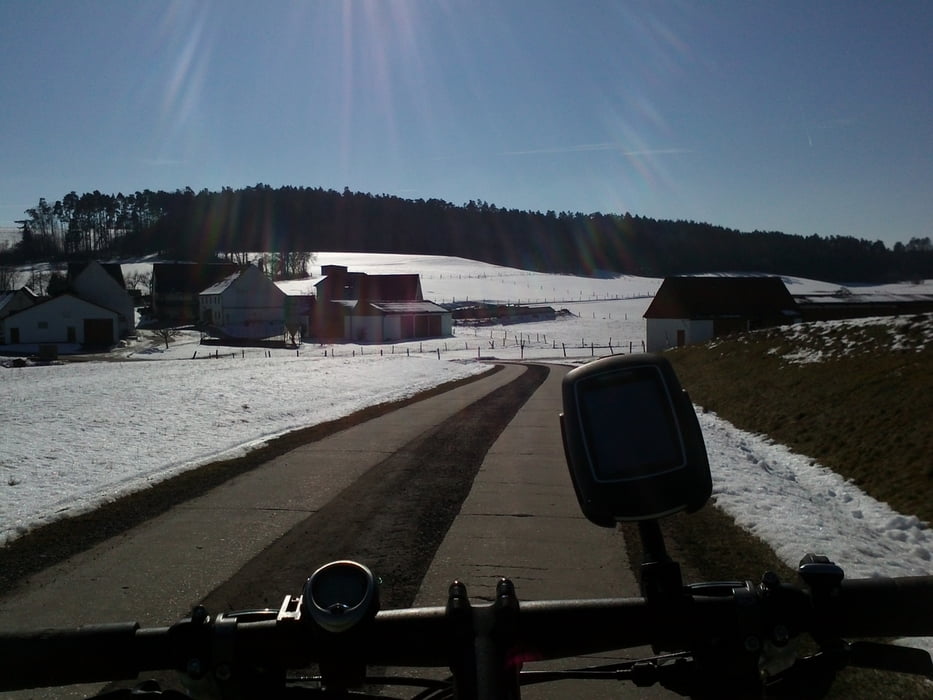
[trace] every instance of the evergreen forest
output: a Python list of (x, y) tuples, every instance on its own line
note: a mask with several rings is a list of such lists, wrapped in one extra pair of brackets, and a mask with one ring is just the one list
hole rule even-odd
[(242, 189), (154, 191), (147, 190), (130, 194), (70, 193), (51, 204), (44, 198), (17, 223), (21, 239), (0, 253), (0, 265), (20, 265), (37, 261), (131, 259), (154, 254), (167, 259), (205, 261), (220, 258), (244, 262), (251, 253), (262, 252), (286, 259), (321, 251), (380, 252), (458, 256), (523, 269), (593, 276), (628, 274), (656, 277), (707, 272), (745, 272), (792, 275), (847, 284), (933, 278), (933, 246), (928, 236), (888, 247), (880, 240), (871, 241), (847, 236), (791, 235), (773, 231), (743, 232), (705, 223), (653, 219), (626, 214), (532, 212), (501, 208), (478, 200), (459, 206), (438, 199), (414, 200), (392, 196), (299, 187), (273, 188), (262, 184)]

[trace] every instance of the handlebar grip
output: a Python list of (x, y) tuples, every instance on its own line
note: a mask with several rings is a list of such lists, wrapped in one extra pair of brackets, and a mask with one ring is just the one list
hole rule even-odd
[(78, 683), (132, 679), (145, 669), (172, 667), (167, 628), (140, 629), (137, 622), (85, 626), (74, 628), (0, 633), (0, 657), (3, 661), (3, 689), (9, 690), (66, 685)]
[(933, 576), (842, 580), (839, 590), (824, 601), (815, 600), (820, 631), (842, 637), (896, 637), (933, 636)]

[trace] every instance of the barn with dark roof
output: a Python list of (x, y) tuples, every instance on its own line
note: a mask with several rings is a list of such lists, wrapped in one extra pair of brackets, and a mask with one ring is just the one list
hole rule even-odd
[(795, 301), (779, 277), (670, 277), (665, 279), (644, 315), (646, 322), (646, 349), (650, 352), (696, 343), (701, 343), (725, 334), (791, 323), (799, 319), (800, 314)]

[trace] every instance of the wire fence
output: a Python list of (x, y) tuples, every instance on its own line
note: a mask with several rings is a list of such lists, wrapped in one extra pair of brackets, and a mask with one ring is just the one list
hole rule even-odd
[(407, 356), (436, 355), (438, 359), (510, 359), (531, 357), (574, 358), (645, 352), (645, 341), (641, 339), (588, 339), (583, 337), (576, 341), (560, 340), (539, 332), (522, 332), (514, 333), (493, 331), (486, 337), (426, 339), (384, 344), (305, 343), (276, 349), (258, 348), (201, 347), (193, 353), (191, 359), (248, 359), (281, 357), (285, 356), (306, 357), (316, 356), (333, 358), (342, 357), (402, 355)]

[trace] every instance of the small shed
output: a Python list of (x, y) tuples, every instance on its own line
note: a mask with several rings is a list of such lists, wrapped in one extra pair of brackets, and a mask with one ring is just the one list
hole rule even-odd
[(116, 343), (119, 337), (119, 315), (115, 311), (97, 305), (66, 293), (12, 314), (3, 321), (6, 342), (10, 344), (35, 344), (52, 343), (107, 347)]
[(665, 279), (645, 313), (646, 325), (646, 348), (648, 352), (657, 352), (668, 348), (703, 342), (730, 333), (786, 324), (799, 320), (798, 306), (779, 277), (723, 277), (670, 277)]

